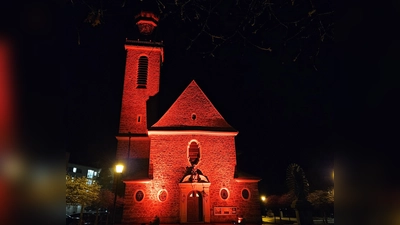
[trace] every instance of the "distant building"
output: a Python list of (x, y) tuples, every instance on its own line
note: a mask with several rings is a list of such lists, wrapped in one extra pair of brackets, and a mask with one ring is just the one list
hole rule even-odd
[(67, 172), (67, 174), (73, 177), (85, 177), (89, 179), (90, 180), (94, 180), (98, 178), (100, 174), (101, 170), (100, 168), (96, 168), (88, 166), (70, 163), (68, 163)]
[[(99, 176), (101, 171), (101, 169), (88, 166), (70, 163), (68, 163), (67, 166), (67, 175), (69, 175), (73, 177), (84, 177), (88, 178), (88, 180), (89, 184), (93, 183)], [(69, 214), (78, 213), (82, 210), (80, 205), (67, 205), (66, 208), (66, 214)]]
[(156, 28), (158, 19), (152, 12), (142, 12), (136, 17), (140, 35), (138, 40), (127, 40), (125, 46), (127, 52), (122, 104), (116, 158), (126, 164), (123, 179), (125, 186), (124, 204), (122, 224), (137, 224), (148, 223), (157, 215), (162, 223), (189, 223), (193, 222), (214, 223), (229, 223), (243, 217), (247, 223), (261, 223), (260, 200), (258, 189), (259, 178), (247, 175), (243, 175), (236, 170), (237, 163), (236, 158), (235, 138), (238, 132), (228, 124), (196, 83), (192, 81), (164, 115), (153, 122), (151, 115), (152, 103), (159, 90), (160, 78), (160, 68), (164, 60), (164, 53), (163, 44), (151, 38), (152, 31)]

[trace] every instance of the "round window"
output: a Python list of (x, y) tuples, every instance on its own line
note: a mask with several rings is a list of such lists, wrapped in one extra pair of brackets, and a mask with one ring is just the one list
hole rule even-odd
[(248, 189), (243, 189), (242, 191), (242, 195), (243, 199), (248, 200), (250, 197), (250, 193)]
[(221, 198), (225, 200), (228, 198), (229, 194), (227, 189), (221, 189), (220, 194)]
[(135, 200), (139, 202), (143, 200), (144, 196), (144, 195), (143, 191), (140, 190), (136, 192), (135, 196)]
[(167, 197), (168, 194), (166, 190), (160, 190), (158, 194), (158, 197), (159, 201), (163, 202), (164, 201), (168, 198)]

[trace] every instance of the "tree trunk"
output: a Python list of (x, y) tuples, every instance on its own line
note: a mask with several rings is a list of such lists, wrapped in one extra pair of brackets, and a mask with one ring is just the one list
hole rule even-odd
[(83, 216), (84, 204), (81, 205), (80, 217), (79, 221), (79, 225), (82, 225)]
[(295, 209), (296, 213), (296, 217), (298, 225), (314, 225), (313, 219), (312, 216), (312, 210), (311, 203), (306, 200), (296, 200), (292, 203), (291, 207)]
[(97, 207), (96, 211), (95, 224), (96, 225), (98, 225), (99, 209), (97, 206), (96, 209)]
[(107, 207), (107, 214), (106, 221), (106, 225), (108, 225), (109, 217), (109, 212)]
[(323, 212), (323, 219), (324, 223), (328, 224), (326, 213), (325, 209)]

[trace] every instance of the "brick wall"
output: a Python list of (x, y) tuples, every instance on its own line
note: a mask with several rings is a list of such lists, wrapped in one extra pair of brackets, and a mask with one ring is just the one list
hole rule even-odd
[(233, 137), (198, 135), (183, 135), (163, 136), (151, 136), (150, 164), (153, 164), (154, 174), (154, 179), (171, 179), (177, 181), (183, 178), (186, 167), (191, 166), (187, 157), (187, 152), (189, 144), (192, 140), (196, 140), (199, 144), (200, 152), (200, 160), (197, 166), (204, 175), (208, 177), (211, 183), (215, 184), (226, 183), (234, 177), (234, 171), (236, 163), (236, 156), (234, 138)]
[(138, 138), (132, 137), (129, 142), (129, 137), (125, 137), (122, 139), (118, 140), (117, 147), (117, 159), (123, 159), (128, 157), (128, 150), (130, 149), (129, 153), (129, 157), (132, 158), (149, 158), (150, 140), (148, 137), (140, 137)]
[[(164, 202), (160, 202), (157, 197), (158, 192), (164, 188), (158, 184), (160, 182), (149, 182), (151, 183), (130, 184), (126, 184), (124, 202), (123, 223), (149, 223), (157, 215), (163, 223), (179, 223), (179, 193), (175, 193), (174, 188), (166, 188), (168, 192), (168, 199)], [(137, 202), (134, 197), (137, 190), (141, 190), (145, 193), (143, 201)], [(178, 201), (174, 201), (174, 197), (176, 197), (177, 195)]]
[[(215, 207), (230, 206), (237, 207), (237, 215), (219, 216), (216, 216), (211, 212), (211, 222), (230, 222), (236, 219), (238, 215), (243, 215), (249, 223), (254, 222), (254, 223), (261, 222), (259, 197), (257, 183), (238, 183), (234, 178), (234, 170), (236, 163), (236, 155), (235, 150), (234, 137), (213, 136), (199, 135), (181, 135), (177, 136), (151, 136), (150, 163), (154, 169), (153, 180), (145, 184), (127, 184), (125, 198), (124, 221), (135, 223), (147, 223), (156, 215), (160, 217), (162, 223), (179, 223), (179, 219), (180, 189), (178, 184), (183, 177), (187, 166), (190, 166), (187, 157), (187, 149), (191, 140), (197, 140), (199, 144), (201, 157), (198, 167), (211, 183), (210, 187), (209, 198), (211, 205), (210, 211)], [(143, 201), (139, 203), (134, 200), (134, 195), (137, 190), (141, 190), (145, 192), (145, 197)], [(158, 192), (163, 189), (167, 190), (168, 194), (168, 199), (164, 202), (160, 202), (157, 197)], [(240, 194), (245, 187), (250, 191), (250, 200), (244, 200)], [(221, 188), (225, 188), (229, 191), (229, 195), (228, 199), (224, 200), (220, 197), (220, 192)]]
[[(161, 57), (163, 49), (161, 47), (149, 46), (140, 46), (126, 45), (127, 52), (126, 61), (123, 95), (120, 119), (120, 124), (119, 133), (147, 133), (146, 118), (146, 102), (150, 96), (153, 96), (157, 94), (159, 90), (160, 69), (161, 61)], [(148, 66), (147, 89), (137, 88), (137, 81), (138, 61), (140, 56), (148, 56)], [(138, 115), (141, 115), (141, 123), (136, 122)]]

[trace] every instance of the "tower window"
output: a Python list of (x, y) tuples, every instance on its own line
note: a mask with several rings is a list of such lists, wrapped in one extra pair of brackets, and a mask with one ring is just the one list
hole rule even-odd
[(138, 115), (137, 120), (138, 123), (140, 123), (142, 118), (141, 119), (141, 115)]
[(141, 56), (139, 59), (138, 69), (137, 88), (146, 88), (147, 83), (148, 69), (148, 57), (144, 56)]

